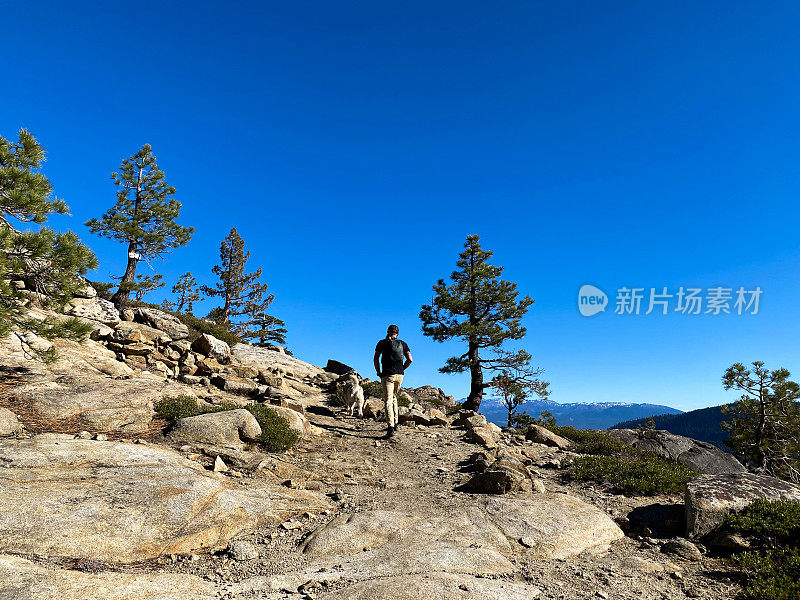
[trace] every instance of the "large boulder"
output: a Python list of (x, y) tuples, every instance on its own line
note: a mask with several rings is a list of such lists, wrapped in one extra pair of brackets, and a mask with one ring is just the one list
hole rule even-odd
[(664, 457), (674, 460), (700, 473), (714, 474), (737, 473), (743, 473), (748, 470), (732, 455), (719, 449), (711, 444), (660, 430), (638, 429), (610, 429), (606, 433), (640, 450), (652, 452)]
[(317, 494), (258, 482), (244, 488), (229, 483), (226, 477), (208, 472), (200, 465), (171, 450), (148, 445), (75, 439), (65, 435), (45, 434), (29, 439), (0, 439), (0, 495), (0, 552), (91, 559), (112, 562), (134, 562), (169, 554), (189, 554), (225, 548), (232, 537), (263, 524), (281, 522), (295, 514), (321, 511), (332, 506), (327, 499)]
[(364, 409), (364, 415), (379, 421), (384, 421), (386, 417), (385, 406), (384, 400), (373, 397), (365, 398)]
[(498, 447), (499, 439), (499, 435), (491, 428), (487, 425), (468, 429), (466, 435), (467, 439), (478, 444), (482, 445), (487, 448), (493, 449)]
[(12, 435), (20, 432), (23, 430), (23, 426), (14, 413), (6, 408), (0, 407), (0, 436)]
[(432, 416), (419, 408), (415, 407), (405, 411), (401, 410), (398, 416), (398, 421), (401, 423), (412, 422), (418, 425), (428, 426), (432, 424)]
[(189, 335), (189, 328), (176, 317), (159, 310), (150, 308), (136, 308), (134, 311), (134, 320), (164, 332), (173, 340), (181, 340), (186, 339)]
[(526, 439), (536, 443), (538, 443), (564, 450), (569, 449), (572, 445), (571, 441), (552, 432), (546, 428), (538, 425), (533, 424), (528, 427), (525, 434)]
[(248, 411), (244, 409), (232, 410), (198, 415), (181, 419), (170, 433), (169, 438), (177, 442), (209, 444), (227, 447), (242, 447), (246, 442), (255, 441), (261, 435), (262, 431), (256, 418)]
[(315, 429), (308, 420), (306, 416), (300, 412), (283, 406), (273, 405), (269, 405), (269, 408), (275, 411), (280, 416), (286, 419), (291, 429), (301, 435), (309, 435), (314, 433)]
[(608, 515), (598, 508), (566, 494), (540, 494), (533, 499), (496, 497), (486, 501), (485, 508), (488, 515), (506, 536), (514, 540), (526, 539), (527, 553), (534, 558), (567, 558), (578, 554), (591, 547), (609, 544), (624, 537), (624, 533)]
[(191, 349), (196, 352), (216, 360), (221, 364), (226, 364), (230, 362), (231, 356), (231, 351), (229, 345), (225, 342), (214, 337), (208, 334), (203, 334), (192, 343)]
[(99, 573), (87, 573), (59, 568), (46, 567), (17, 556), (0, 555), (0, 600), (93, 600), (97, 599), (114, 600), (211, 600), (217, 597), (213, 584), (194, 575), (157, 573), (125, 573), (108, 571)]
[(800, 501), (800, 486), (768, 476), (748, 473), (736, 474), (700, 475), (692, 479), (687, 486), (685, 501), (687, 528), (687, 537), (700, 538), (714, 531), (722, 524), (727, 513), (743, 509), (757, 499)]
[(250, 396), (256, 393), (259, 389), (259, 384), (250, 379), (246, 379), (235, 375), (224, 373), (220, 373), (211, 376), (211, 383), (222, 390), (232, 394), (244, 396)]
[(527, 479), (521, 472), (508, 466), (502, 465), (493, 465), (486, 470), (473, 476), (466, 484), (468, 488), (476, 492), (494, 494), (503, 494), (520, 490)]
[(114, 326), (120, 322), (120, 315), (118, 310), (112, 302), (97, 297), (89, 299), (75, 298), (65, 307), (65, 314), (71, 316), (80, 317), (105, 324), (109, 326)]
[(479, 427), (488, 427), (488, 422), (485, 416), (470, 410), (461, 410), (452, 422), (452, 426), (457, 427), (462, 427), (466, 429), (473, 429)]
[(354, 369), (348, 365), (332, 359), (328, 359), (326, 366), (324, 368), (325, 371), (339, 375), (344, 375), (351, 372), (355, 372), (355, 369)]

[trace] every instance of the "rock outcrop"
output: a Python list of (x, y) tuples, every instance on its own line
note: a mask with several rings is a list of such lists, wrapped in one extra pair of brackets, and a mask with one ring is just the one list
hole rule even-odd
[(331, 506), (325, 498), (312, 492), (265, 485), (237, 487), (212, 475), (201, 466), (170, 450), (147, 445), (74, 439), (69, 435), (46, 434), (29, 439), (0, 439), (0, 460), (5, 466), (0, 472), (0, 552), (93, 559), (116, 562), (144, 560), (166, 554), (185, 554), (225, 548), (231, 537), (264, 523), (282, 521), (292, 515), (309, 511), (321, 511)]
[(217, 597), (212, 583), (195, 576), (183, 574), (126, 573), (106, 572), (93, 574), (57, 568), (46, 568), (18, 556), (0, 555), (0, 600), (130, 600), (134, 597), (138, 600), (211, 600)]
[(589, 548), (600, 545), (606, 545), (624, 537), (624, 533), (610, 517), (596, 507), (571, 496), (563, 494), (543, 494), (533, 498), (512, 498), (500, 497), (487, 500), (485, 506), (487, 514), (505, 535), (512, 540), (524, 540), (528, 553), (537, 558), (565, 558), (577, 555)]
[(51, 380), (34, 382), (17, 387), (14, 392), (16, 396), (26, 403), (44, 419), (61, 420), (76, 418), (81, 428), (99, 431), (118, 431), (130, 434), (140, 433), (147, 430), (154, 415), (153, 404), (164, 396), (181, 395), (180, 387), (175, 384), (167, 384), (144, 378), (117, 380), (95, 377), (65, 375)]
[(442, 406), (451, 406), (455, 405), (455, 398), (446, 394), (442, 389), (427, 385), (415, 388), (403, 388), (402, 391), (408, 394), (412, 400), (418, 403), (429, 403)]
[(711, 444), (660, 430), (638, 429), (611, 429), (604, 432), (640, 450), (654, 453), (666, 458), (672, 459), (700, 473), (713, 474), (744, 473), (748, 470), (732, 455), (721, 450)]

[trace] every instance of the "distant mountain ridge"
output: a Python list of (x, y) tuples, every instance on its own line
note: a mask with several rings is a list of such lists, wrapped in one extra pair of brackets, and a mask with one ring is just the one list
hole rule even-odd
[[(684, 412), (680, 414), (667, 414), (652, 416), (657, 429), (665, 430), (671, 433), (688, 437), (713, 444), (723, 450), (730, 452), (730, 449), (723, 442), (728, 439), (729, 434), (721, 428), (721, 423), (724, 419), (722, 412), (723, 405)], [(614, 424), (613, 429), (633, 429), (643, 425), (645, 418), (639, 418)]]
[[(683, 412), (669, 406), (644, 403), (599, 402), (591, 403), (560, 403), (548, 400), (533, 400), (520, 405), (516, 413), (526, 412), (530, 416), (538, 418), (543, 410), (552, 413), (558, 425), (575, 427), (581, 429), (605, 429), (623, 421), (646, 418), (650, 416), (667, 414), (672, 416)], [(500, 398), (485, 398), (481, 404), (480, 411), (490, 421), (500, 426), (506, 426), (507, 418), (507, 411)]]

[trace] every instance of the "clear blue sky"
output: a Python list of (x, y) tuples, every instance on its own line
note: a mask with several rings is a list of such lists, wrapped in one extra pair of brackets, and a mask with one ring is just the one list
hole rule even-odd
[[(556, 401), (650, 401), (688, 410), (734, 399), (720, 387), (721, 374), (732, 362), (758, 359), (799, 372), (800, 224), (800, 4), (793, 2), (338, 2), (148, 2), (131, 3), (3, 2), (4, 56), (0, 135), (11, 138), (21, 126), (32, 130), (49, 152), (45, 171), (74, 214), (53, 224), (78, 231), (102, 262), (97, 280), (122, 272), (125, 250), (118, 244), (92, 236), (81, 223), (107, 209), (115, 199), (109, 173), (145, 143), (149, 142), (184, 208), (181, 221), (197, 228), (193, 241), (157, 266), (170, 284), (187, 269), (208, 284), (221, 240), (233, 225), (238, 228), (276, 298), (270, 311), (288, 324), (290, 348), (301, 358), (321, 365), (332, 356), (370, 375), (373, 346), (389, 322), (397, 322), (416, 359), (405, 380), (411, 385), (433, 384), (463, 398), (469, 377), (440, 375), (436, 370), (458, 347), (423, 338), (417, 314), (436, 280), (450, 273), (467, 234), (477, 233), (521, 291), (536, 298), (523, 345), (545, 369)], [(579, 315), (576, 290), (591, 282), (611, 294), (621, 286), (762, 287), (759, 315)]]

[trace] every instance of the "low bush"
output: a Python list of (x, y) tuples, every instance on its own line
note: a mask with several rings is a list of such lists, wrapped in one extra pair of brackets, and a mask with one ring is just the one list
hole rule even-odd
[(183, 418), (195, 416), (204, 412), (198, 407), (196, 399), (190, 396), (183, 395), (172, 397), (165, 397), (155, 403), (154, 408), (156, 415), (160, 418), (172, 423)]
[(752, 549), (733, 556), (728, 562), (742, 570), (746, 578), (746, 583), (740, 597), (749, 600), (792, 600), (800, 598), (800, 502), (772, 502), (764, 500), (758, 500), (737, 514), (733, 513), (726, 516), (726, 524), (736, 533), (748, 539)]
[(638, 455), (638, 451), (631, 446), (610, 435), (599, 431), (578, 429), (571, 426), (564, 426), (548, 425), (547, 428), (554, 433), (572, 441), (576, 444), (575, 451), (582, 454), (610, 456), (620, 454)]
[(340, 385), (336, 385), (332, 398), (335, 404), (339, 406), (346, 406), (346, 395), (344, 386)]
[(99, 298), (110, 301), (113, 295), (112, 288), (116, 287), (116, 284), (112, 282), (100, 282), (88, 281), (89, 285), (95, 289)]
[(678, 463), (651, 453), (645, 453), (634, 456), (611, 456), (601, 455), (577, 457), (566, 472), (568, 477), (575, 480), (605, 482), (612, 484), (622, 494), (650, 496), (660, 494), (676, 494), (683, 493), (688, 482), (697, 473)]
[(288, 421), (274, 410), (265, 405), (252, 404), (245, 407), (257, 420), (262, 430), (262, 433), (259, 439), (266, 447), (269, 451), (276, 452), (284, 452), (295, 446), (299, 439), (299, 435), (289, 425)]
[[(284, 452), (294, 446), (299, 439), (299, 435), (291, 428), (287, 420), (266, 405), (251, 404), (244, 407), (256, 418), (262, 430), (262, 434), (259, 439), (270, 452)], [(183, 418), (241, 408), (233, 403), (226, 403), (210, 406), (198, 406), (196, 398), (185, 395), (163, 398), (154, 404), (154, 408), (157, 416), (172, 423)]]
[(361, 385), (364, 390), (364, 394), (365, 398), (370, 397), (383, 398), (383, 393), (381, 383), (378, 381), (364, 380)]
[(408, 408), (411, 404), (411, 398), (406, 394), (402, 392), (398, 394), (397, 401), (398, 407), (404, 407)]

